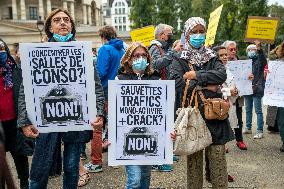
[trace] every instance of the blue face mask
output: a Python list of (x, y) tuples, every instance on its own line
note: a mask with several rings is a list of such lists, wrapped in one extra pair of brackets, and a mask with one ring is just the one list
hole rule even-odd
[(257, 57), (257, 55), (256, 51), (248, 51), (247, 56), (251, 59), (253, 59)]
[(147, 59), (141, 57), (133, 61), (132, 65), (132, 69), (136, 71), (145, 71), (145, 70), (149, 64), (147, 61)]
[(53, 37), (56, 41), (61, 42), (66, 42), (70, 40), (73, 36), (73, 35), (74, 34), (70, 33), (68, 34), (65, 36), (64, 36), (57, 34), (53, 34)]
[(4, 67), (6, 65), (7, 57), (8, 56), (6, 51), (2, 51), (4, 52), (0, 52), (0, 67)]
[(190, 35), (190, 45), (193, 47), (198, 49), (199, 48), (204, 44), (205, 40), (205, 34), (192, 34), (194, 35)]

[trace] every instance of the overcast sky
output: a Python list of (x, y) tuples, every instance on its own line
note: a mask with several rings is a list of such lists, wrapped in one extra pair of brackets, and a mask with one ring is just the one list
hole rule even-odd
[(277, 4), (279, 4), (283, 6), (284, 6), (284, 0), (268, 0), (268, 4), (271, 5), (269, 4), (273, 4), (277, 2), (279, 3)]

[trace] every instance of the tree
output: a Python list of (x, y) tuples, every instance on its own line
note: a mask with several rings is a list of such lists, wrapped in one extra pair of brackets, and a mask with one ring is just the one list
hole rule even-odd
[(277, 32), (275, 44), (278, 44), (282, 42), (283, 40), (284, 42), (284, 7), (280, 5), (278, 5), (277, 3), (272, 5), (269, 8), (269, 13), (271, 17), (279, 17), (280, 19), (278, 26), (278, 30)]
[(133, 29), (138, 28), (145, 26), (151, 25), (155, 23), (156, 9), (155, 5), (155, 1), (151, 0), (132, 0), (132, 6), (130, 12), (130, 19), (132, 22), (131, 28)]
[(178, 8), (176, 0), (156, 0), (156, 6), (157, 10), (156, 19), (156, 24), (162, 23), (167, 24), (173, 27), (173, 28), (177, 28), (178, 23), (177, 20), (177, 14)]

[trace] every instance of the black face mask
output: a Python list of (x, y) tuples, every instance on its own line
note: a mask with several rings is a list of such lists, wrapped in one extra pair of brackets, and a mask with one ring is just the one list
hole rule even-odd
[(167, 42), (167, 46), (168, 48), (172, 47), (174, 41), (173, 36), (174, 35), (170, 34), (168, 36), (168, 40), (165, 42)]

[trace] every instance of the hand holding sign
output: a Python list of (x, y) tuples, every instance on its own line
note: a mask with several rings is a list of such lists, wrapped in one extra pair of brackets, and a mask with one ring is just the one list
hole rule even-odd
[(97, 116), (95, 120), (91, 122), (91, 124), (94, 129), (94, 131), (102, 130), (103, 124), (103, 117), (99, 116), (98, 117)]
[(22, 128), (23, 132), (26, 137), (35, 138), (37, 138), (39, 134), (38, 130), (32, 125), (27, 125), (23, 127)]

